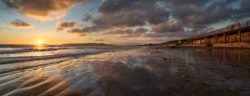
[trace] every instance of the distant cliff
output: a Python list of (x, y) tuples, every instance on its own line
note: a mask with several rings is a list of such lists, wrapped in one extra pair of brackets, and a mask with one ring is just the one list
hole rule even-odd
[(63, 44), (60, 46), (114, 46), (114, 45), (102, 43), (71, 43), (67, 44)]

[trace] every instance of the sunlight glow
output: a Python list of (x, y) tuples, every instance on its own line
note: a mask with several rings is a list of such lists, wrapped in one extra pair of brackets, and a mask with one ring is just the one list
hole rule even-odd
[(35, 46), (33, 48), (37, 50), (41, 50), (46, 49), (46, 45), (44, 40), (42, 39), (37, 39), (34, 43)]
[(36, 46), (43, 46), (44, 45), (44, 41), (41, 39), (40, 39), (36, 41)]

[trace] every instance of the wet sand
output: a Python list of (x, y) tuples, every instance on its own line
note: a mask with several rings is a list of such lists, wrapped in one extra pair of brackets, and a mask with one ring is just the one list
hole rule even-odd
[[(19, 62), (8, 64), (0, 65), (0, 95), (11, 96), (93, 96), (250, 96), (250, 49), (215, 49), (193, 48), (177, 48), (173, 49), (165, 48), (141, 47), (137, 47), (135, 48), (130, 48), (87, 55), (83, 56), (58, 58), (46, 60), (38, 60), (27, 62)], [(18, 70), (11, 70), (21, 64), (22, 64)], [(39, 65), (42, 61), (44, 64)]]

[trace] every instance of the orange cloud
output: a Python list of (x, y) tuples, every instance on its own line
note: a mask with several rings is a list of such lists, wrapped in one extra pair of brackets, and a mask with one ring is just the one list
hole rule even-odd
[(5, 2), (8, 7), (16, 9), (19, 12), (26, 15), (27, 16), (35, 19), (42, 20), (50, 20), (54, 18), (54, 16), (62, 15), (72, 8), (75, 4), (82, 2), (83, 0), (49, 0), (5, 0)]

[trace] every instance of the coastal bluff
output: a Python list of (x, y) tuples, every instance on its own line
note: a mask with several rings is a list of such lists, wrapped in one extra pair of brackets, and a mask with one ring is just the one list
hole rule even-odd
[(250, 20), (248, 20), (243, 22), (233, 24), (225, 27), (207, 32), (203, 32), (203, 34), (201, 34), (189, 37), (184, 39), (171, 41), (159, 44), (161, 45), (171, 47), (176, 46), (195, 47), (221, 47), (240, 48), (250, 48)]

